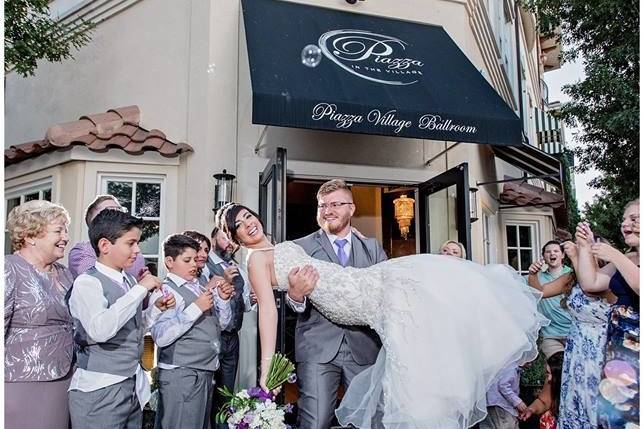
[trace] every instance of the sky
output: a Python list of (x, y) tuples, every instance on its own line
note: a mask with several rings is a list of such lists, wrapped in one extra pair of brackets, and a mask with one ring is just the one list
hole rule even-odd
[[(547, 84), (549, 93), (548, 98), (550, 102), (557, 101), (565, 102), (571, 99), (563, 93), (562, 87), (567, 84), (574, 83), (581, 80), (585, 77), (583, 70), (582, 60), (578, 58), (575, 62), (563, 64), (560, 69), (548, 72), (544, 74), (544, 80)], [(583, 209), (584, 203), (592, 201), (593, 197), (597, 194), (597, 190), (590, 188), (587, 184), (590, 180), (599, 174), (594, 168), (584, 173), (574, 173), (575, 181), (576, 195), (580, 209)], [(566, 142), (569, 147), (576, 147), (578, 144), (575, 137), (576, 134), (580, 133), (580, 129), (568, 126), (565, 126), (565, 138)]]

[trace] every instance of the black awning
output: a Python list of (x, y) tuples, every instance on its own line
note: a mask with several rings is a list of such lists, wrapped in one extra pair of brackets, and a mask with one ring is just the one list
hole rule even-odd
[(506, 146), (502, 147), (497, 146), (493, 148), (495, 156), (524, 171), (537, 176), (545, 176), (540, 178), (562, 190), (562, 177), (561, 164), (558, 158), (543, 151), (532, 145), (523, 143), (521, 146), (517, 147)]
[[(520, 145), (522, 140), (521, 120), (489, 84), (442, 27), (346, 12), (276, 0), (242, 0), (253, 93), (253, 123), (280, 126), (498, 145)], [(302, 49), (311, 44), (322, 58), (317, 66), (309, 67), (302, 63)]]

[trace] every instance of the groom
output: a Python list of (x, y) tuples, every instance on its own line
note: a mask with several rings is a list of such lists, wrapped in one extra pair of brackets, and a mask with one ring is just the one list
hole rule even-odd
[[(299, 393), (299, 428), (304, 429), (328, 429), (331, 425), (335, 408), (338, 389), (341, 383), (345, 390), (357, 374), (374, 364), (381, 345), (379, 338), (373, 330), (363, 327), (338, 325), (327, 319), (310, 304), (306, 297), (312, 290), (310, 276), (289, 275), (289, 289), (287, 301), (293, 310), (299, 314), (296, 327), (295, 348)], [(363, 237), (353, 233), (350, 222), (355, 210), (352, 192), (343, 180), (335, 179), (322, 184), (317, 193), (317, 221), (321, 229), (314, 233), (294, 241), (312, 257), (344, 266), (367, 267), (385, 260), (386, 256), (382, 247), (375, 239)]]

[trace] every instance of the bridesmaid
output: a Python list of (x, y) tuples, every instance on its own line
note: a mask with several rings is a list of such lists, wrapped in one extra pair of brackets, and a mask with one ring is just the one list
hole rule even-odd
[[(606, 350), (606, 361), (599, 387), (598, 421), (600, 427), (634, 427), (639, 424), (639, 219), (640, 212), (639, 200), (634, 200), (625, 206), (623, 218), (620, 228), (625, 242), (630, 248), (627, 253), (623, 253), (607, 244), (594, 242), (593, 234), (588, 224), (582, 223), (577, 227), (576, 235), (579, 249), (579, 267), (577, 275), (580, 285), (585, 292), (598, 292), (609, 290), (617, 297), (617, 302), (611, 309)], [(600, 269), (596, 267), (593, 256), (609, 263)]]
[(69, 424), (68, 400), (67, 391), (73, 371), (73, 322), (65, 302), (65, 296), (74, 281), (67, 267), (55, 262), (64, 257), (65, 248), (69, 241), (68, 230), (70, 219), (67, 211), (61, 206), (45, 201), (33, 200), (14, 208), (9, 214), (7, 225), (14, 253), (5, 257), (5, 288), (4, 292), (5, 314), (5, 427), (67, 429)]
[[(561, 375), (561, 387), (559, 413), (557, 424), (559, 429), (596, 429), (598, 425), (597, 417), (598, 389), (604, 362), (604, 352), (607, 336), (608, 315), (615, 298), (609, 290), (598, 294), (586, 294), (576, 283), (573, 275), (565, 275), (545, 285), (540, 285), (537, 274), (541, 264), (535, 263), (530, 268), (529, 284), (543, 292), (544, 298), (562, 295), (562, 307), (566, 308), (572, 317), (572, 323), (567, 339)], [(563, 244), (564, 250), (574, 267), (578, 268), (577, 247), (574, 243), (568, 241)]]

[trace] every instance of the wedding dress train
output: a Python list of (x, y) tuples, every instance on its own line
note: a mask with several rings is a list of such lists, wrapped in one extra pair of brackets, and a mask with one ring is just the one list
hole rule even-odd
[(483, 265), (447, 256), (421, 254), (392, 259), (366, 268), (341, 267), (309, 257), (302, 248), (290, 241), (276, 245), (274, 258), (277, 281), (282, 289), (286, 289), (288, 272), (295, 266), (312, 265), (320, 272), (320, 279), (310, 298), (318, 310), (335, 323), (350, 325), (369, 325), (380, 335), (383, 345), (375, 364), (354, 378), (336, 413), (342, 425), (352, 424), (358, 428), (417, 429), (438, 429), (467, 428), (486, 416), (485, 392), (498, 371), (512, 362), (520, 364), (533, 360), (537, 355), (536, 341), (540, 327), (548, 322), (536, 311), (540, 294), (524, 284), (520, 276), (507, 265)]

